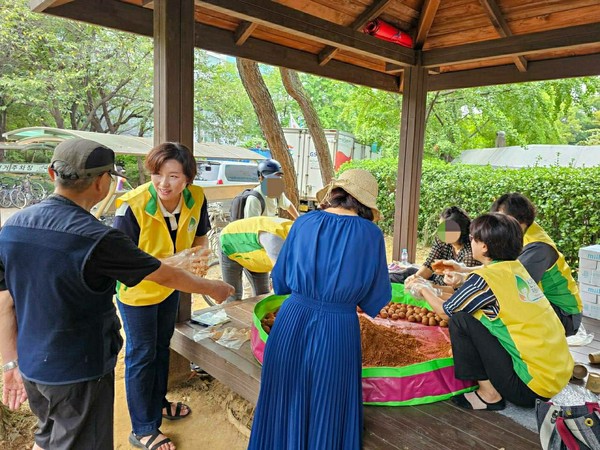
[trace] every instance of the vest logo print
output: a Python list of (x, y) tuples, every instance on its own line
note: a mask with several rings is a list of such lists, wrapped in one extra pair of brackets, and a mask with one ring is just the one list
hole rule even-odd
[(193, 216), (190, 220), (188, 227), (188, 232), (190, 232), (196, 229), (197, 225), (197, 222), (195, 218)]
[(533, 279), (529, 279), (525, 280), (517, 275), (515, 275), (516, 283), (519, 294), (521, 301), (525, 302), (529, 302), (533, 303), (543, 298), (543, 293), (535, 283)]

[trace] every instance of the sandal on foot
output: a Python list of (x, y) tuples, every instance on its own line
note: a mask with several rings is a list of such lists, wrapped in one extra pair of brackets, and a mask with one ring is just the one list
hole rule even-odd
[(451, 401), (458, 406), (465, 409), (478, 410), (484, 410), (497, 411), (505, 409), (506, 405), (505, 401), (506, 400), (502, 399), (497, 402), (491, 403), (487, 402), (481, 398), (481, 397), (476, 390), (473, 392), (477, 397), (486, 407), (477, 409), (473, 408), (473, 406), (465, 396), (465, 394), (460, 394), (455, 396), (451, 398)]
[[(192, 412), (191, 408), (187, 405), (181, 402), (177, 402), (176, 405), (175, 414), (172, 414), (172, 409), (173, 403), (170, 403), (168, 407), (165, 407), (168, 413), (162, 415), (162, 417), (168, 420), (178, 420), (183, 419), (189, 416)], [(184, 407), (187, 408), (187, 414), (182, 414), (182, 410)]]
[(137, 435), (132, 432), (129, 437), (129, 443), (135, 447), (145, 449), (152, 450), (156, 450), (165, 444), (171, 442), (171, 439), (167, 437), (156, 444), (152, 445), (158, 436), (162, 434), (160, 430), (156, 430), (150, 437), (145, 444), (141, 442), (141, 439), (149, 435)]

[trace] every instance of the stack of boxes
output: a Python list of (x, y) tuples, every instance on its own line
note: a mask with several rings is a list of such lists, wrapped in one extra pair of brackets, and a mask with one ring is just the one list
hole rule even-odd
[(579, 273), (578, 277), (580, 293), (583, 305), (583, 316), (590, 317), (596, 319), (600, 319), (600, 245), (585, 246), (579, 250)]

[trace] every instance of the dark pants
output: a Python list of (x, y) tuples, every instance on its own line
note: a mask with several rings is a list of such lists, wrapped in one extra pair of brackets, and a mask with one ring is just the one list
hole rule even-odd
[(117, 300), (126, 336), (125, 371), (125, 380), (127, 401), (133, 432), (138, 435), (149, 435), (159, 428), (162, 422), (162, 408), (169, 405), (166, 397), (168, 378), (170, 352), (169, 348), (175, 325), (179, 301), (179, 292), (176, 291), (159, 304), (147, 306), (129, 306)]
[(233, 286), (235, 290), (235, 295), (228, 298), (225, 303), (237, 300), (241, 300), (243, 297), (242, 273), (246, 274), (251, 284), (254, 296), (265, 294), (270, 291), (269, 284), (269, 273), (262, 273), (252, 272), (246, 269), (237, 262), (231, 259), (223, 253), (221, 253), (221, 265), (223, 281)]
[(46, 450), (113, 450), (114, 371), (98, 379), (65, 385), (48, 385), (32, 382), (24, 379), (24, 384), (28, 397), (31, 410), (38, 417), (38, 429), (34, 436), (36, 444)]
[(551, 303), (553, 309), (557, 315), (560, 321), (565, 329), (565, 333), (566, 337), (568, 337), (576, 334), (582, 321), (582, 314), (568, 314), (563, 311), (557, 306)]
[(470, 314), (463, 312), (459, 312), (450, 317), (449, 328), (455, 367), (455, 375), (457, 379), (470, 380), (489, 380), (503, 398), (517, 405), (527, 407), (534, 407), (536, 398), (548, 399), (540, 397), (530, 389), (518, 376), (513, 367), (512, 359), (507, 351), (502, 346), (496, 337), (492, 335), (482, 323)]

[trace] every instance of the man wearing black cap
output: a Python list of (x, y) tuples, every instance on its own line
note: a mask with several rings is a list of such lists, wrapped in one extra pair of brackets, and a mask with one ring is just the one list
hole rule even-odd
[(146, 279), (184, 292), (205, 293), (221, 301), (234, 292), (232, 287), (220, 281), (203, 279), (181, 269), (174, 268), (143, 252), (122, 232), (105, 226), (89, 213), (90, 209), (108, 194), (113, 175), (124, 176), (114, 167), (114, 151), (91, 140), (73, 139), (62, 142), (56, 148), (48, 171), (55, 185), (54, 194), (42, 202), (18, 212), (7, 221), (0, 232), (0, 351), (3, 361), (3, 402), (14, 410), (29, 397), (30, 407), (39, 420), (34, 449), (113, 449), (114, 366), (122, 343), (119, 331), (120, 325), (112, 299), (116, 280), (131, 287)]

